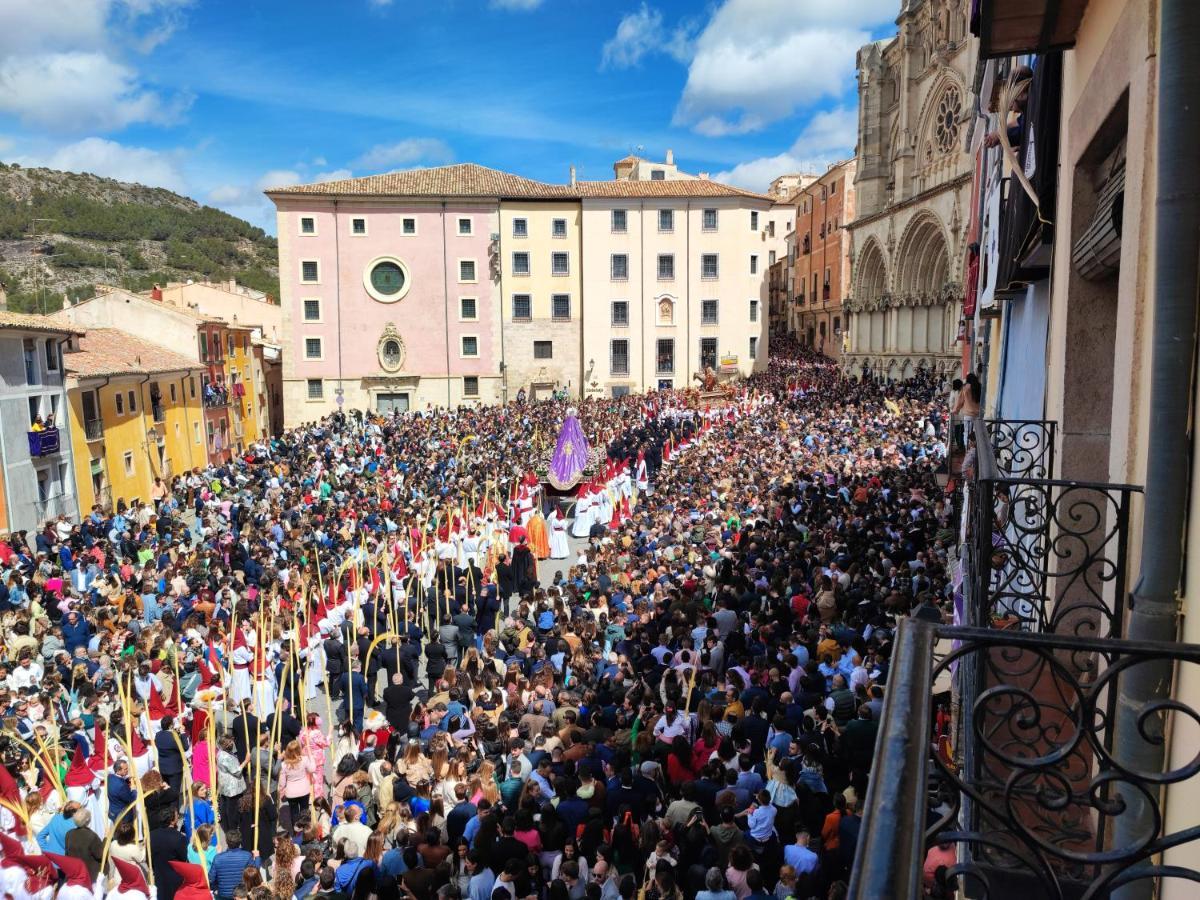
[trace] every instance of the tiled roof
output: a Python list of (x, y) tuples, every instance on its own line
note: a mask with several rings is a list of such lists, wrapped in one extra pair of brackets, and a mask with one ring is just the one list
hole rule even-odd
[(82, 378), (124, 375), (141, 375), (202, 369), (200, 363), (174, 351), (118, 329), (106, 328), (91, 328), (78, 341), (79, 350), (64, 354), (64, 362), (68, 373)]
[(535, 197), (572, 197), (569, 187), (539, 182), (472, 163), (416, 169), (344, 180), (277, 188), (264, 192), (269, 196), (297, 194), (309, 195), (370, 196), (448, 196), (514, 198)]
[(0, 328), (4, 328), (63, 334), (84, 334), (83, 330), (67, 323), (45, 316), (17, 313), (3, 310), (0, 313)]
[(705, 179), (683, 179), (668, 181), (579, 181), (572, 185), (560, 185), (541, 182), (471, 163), (411, 170), (344, 180), (277, 188), (264, 192), (271, 197), (303, 195), (349, 196), (434, 197), (451, 196), (508, 199), (550, 199), (672, 197), (744, 197), (772, 201), (768, 196), (732, 187)]
[(709, 180), (696, 178), (654, 181), (613, 180), (609, 181), (579, 181), (573, 186), (582, 198), (703, 197), (745, 197), (759, 200), (774, 201), (771, 197)]

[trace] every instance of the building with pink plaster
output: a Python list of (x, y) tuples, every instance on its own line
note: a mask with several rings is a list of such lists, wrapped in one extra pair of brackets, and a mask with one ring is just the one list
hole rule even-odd
[(268, 191), (277, 208), (283, 335), (283, 387), (286, 427), (322, 417), (338, 408), (389, 410), (502, 401), (501, 332), (497, 246), (500, 202), (507, 197), (542, 196), (567, 190), (474, 165), (466, 164)]

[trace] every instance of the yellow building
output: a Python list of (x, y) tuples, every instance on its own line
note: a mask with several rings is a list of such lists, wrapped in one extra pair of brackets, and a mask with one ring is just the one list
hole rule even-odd
[[(498, 250), (501, 278), (501, 330), (507, 399), (513, 399), (522, 388), (532, 400), (547, 396), (555, 389), (568, 389), (573, 396), (580, 395), (582, 378), (580, 325), (582, 309), (581, 207), (579, 201), (545, 201), (513, 200), (501, 202)], [(473, 304), (470, 310), (463, 306), (459, 317), (474, 313)]]
[(193, 359), (115, 328), (92, 328), (83, 336), (73, 338), (65, 355), (70, 428), (80, 509), (84, 514), (96, 504), (107, 506), (149, 498), (156, 478), (167, 481), (181, 472), (207, 465), (200, 383), (203, 367)]
[(255, 354), (252, 338), (255, 328), (230, 324), (223, 328), (227, 351), (224, 357), (225, 384), (229, 386), (230, 423), (232, 428), (232, 446), (242, 448), (262, 438), (266, 431), (264, 425), (265, 409), (259, 407), (258, 397), (264, 386), (258, 382), (261, 377), (256, 371)]

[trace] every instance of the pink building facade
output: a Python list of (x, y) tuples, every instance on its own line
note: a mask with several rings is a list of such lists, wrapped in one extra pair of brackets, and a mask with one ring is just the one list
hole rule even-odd
[(500, 328), (494, 238), (498, 225), (499, 199), (273, 195), (277, 208), (283, 329), (283, 390), (285, 425), (289, 427), (324, 416), (338, 408), (379, 410), (496, 402), (500, 399)]

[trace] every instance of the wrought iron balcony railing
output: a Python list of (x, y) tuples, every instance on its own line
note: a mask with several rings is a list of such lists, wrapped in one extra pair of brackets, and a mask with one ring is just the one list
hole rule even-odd
[[(1131, 750), (1195, 728), (1200, 715), (1176, 699), (1149, 706), (1128, 734), (1114, 730), (1123, 681), (1142, 666), (1177, 667), (1176, 684), (1200, 674), (1200, 645), (1160, 644), (1123, 640), (1130, 523), (1140, 487), (1054, 479), (1057, 426), (1054, 422), (990, 420), (972, 423), (972, 446), (952, 454), (967, 470), (950, 473), (960, 485), (962, 586), (955, 598), (955, 625), (937, 626), (904, 619), (898, 631), (851, 889), (854, 898), (922, 896), (922, 866), (930, 847), (952, 844), (956, 859), (941, 875), (967, 897), (1106, 898), (1120, 887), (1172, 878), (1200, 880), (1200, 862), (1189, 868), (1163, 862), (1163, 851), (1200, 839), (1200, 826), (1170, 833), (1163, 806), (1164, 788), (1200, 777), (1200, 756), (1164, 772), (1137, 771)], [(950, 728), (941, 735), (933, 733), (934, 686), (939, 676), (950, 681)], [(1142, 831), (1129, 845), (1115, 843), (1125, 816)]]
[[(1188, 782), (1200, 787), (1200, 760), (1192, 758), (1165, 772), (1139, 772), (1127, 762), (1131, 743), (1118, 740), (1113, 709), (1123, 681), (1139, 666), (1176, 666), (1179, 679), (1200, 677), (1200, 645), (1151, 642), (941, 626), (907, 618), (900, 623), (850, 887), (852, 898), (923, 897), (923, 865), (929, 848), (954, 845), (958, 861), (938, 875), (967, 896), (1029, 900), (1107, 897), (1121, 885), (1167, 878), (1200, 881), (1200, 862), (1189, 868), (1164, 863), (1161, 853), (1200, 838), (1200, 828), (1168, 829), (1161, 788)], [(963, 672), (983, 668), (995, 686), (960, 701), (963, 740), (974, 744), (974, 762), (964, 764), (958, 755), (929, 751), (934, 735), (933, 685), (947, 671), (959, 687)], [(1157, 704), (1142, 715), (1131, 741), (1161, 742), (1171, 730), (1200, 720), (1200, 713), (1176, 701)], [(1135, 804), (1150, 808), (1150, 829), (1128, 846), (1112, 844), (1113, 825), (1124, 815), (1134, 815)]]

